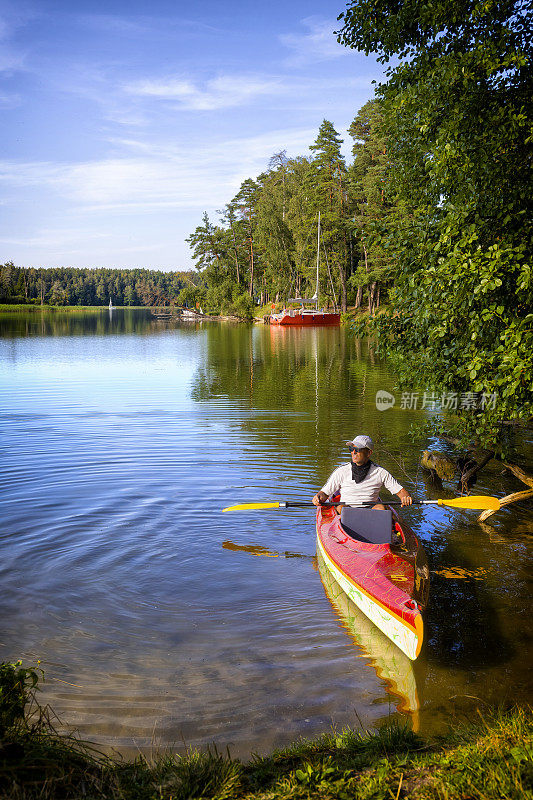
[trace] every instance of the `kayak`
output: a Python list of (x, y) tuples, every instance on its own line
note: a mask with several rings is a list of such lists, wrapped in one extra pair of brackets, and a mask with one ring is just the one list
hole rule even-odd
[(391, 509), (384, 511), (359, 508), (343, 507), (340, 516), (334, 506), (318, 506), (317, 511), (317, 552), (325, 567), (353, 603), (412, 661), (420, 654), (424, 636), (424, 625), (422, 613), (427, 605), (429, 593), (429, 570), (426, 556), (418, 539)]

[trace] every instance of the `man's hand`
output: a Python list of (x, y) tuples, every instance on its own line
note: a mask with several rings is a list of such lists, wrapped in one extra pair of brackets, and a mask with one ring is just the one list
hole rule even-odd
[(411, 505), (413, 501), (412, 498), (406, 490), (402, 488), (400, 492), (397, 493), (397, 496), (400, 498), (402, 507)]
[(319, 506), (326, 502), (327, 498), (327, 496), (321, 491), (319, 491), (312, 499), (312, 501), (315, 506)]

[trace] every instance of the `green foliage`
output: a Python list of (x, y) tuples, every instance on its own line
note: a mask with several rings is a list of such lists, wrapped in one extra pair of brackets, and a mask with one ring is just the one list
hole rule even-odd
[(248, 294), (243, 293), (233, 297), (232, 313), (244, 319), (251, 320), (253, 319), (255, 307), (253, 301)]
[(339, 39), (344, 43), (377, 54), (385, 62), (394, 54), (404, 60), (387, 72), (388, 82), (378, 90), (384, 116), (382, 128), (388, 140), (390, 152), (389, 192), (396, 193), (399, 212), (383, 241), (397, 265), (390, 314), (379, 318), (370, 325), (396, 359), (405, 384), (423, 391), (432, 388), (441, 393), (476, 393), (476, 397), (496, 397), (495, 407), (461, 411), (456, 415), (457, 431), (465, 441), (472, 438), (495, 449), (505, 449), (500, 427), (504, 421), (526, 420), (532, 415), (533, 355), (533, 283), (530, 270), (533, 252), (531, 201), (531, 117), (532, 76), (531, 9), (519, 1), (487, 3), (445, 0), (399, 3), (390, 0), (363, 0), (348, 5)]
[(39, 680), (39, 675), (36, 669), (23, 667), (21, 660), (14, 663), (4, 662), (0, 663), (0, 737), (4, 736), (9, 730), (24, 723), (26, 716), (26, 708), (32, 699)]
[[(313, 297), (316, 287), (317, 240), (318, 213), (321, 218), (321, 251), (320, 256), (319, 305), (341, 306), (345, 310), (350, 298), (351, 277), (356, 270), (360, 252), (358, 227), (353, 224), (354, 202), (350, 189), (349, 173), (341, 149), (342, 140), (330, 121), (323, 120), (315, 141), (310, 147), (312, 157), (287, 158), (285, 151), (274, 154), (270, 160), (269, 169), (254, 179), (245, 179), (236, 195), (220, 212), (220, 225), (214, 225), (205, 213), (202, 222), (188, 238), (196, 265), (207, 287), (214, 310), (222, 310), (223, 303), (229, 303), (229, 289), (223, 288), (228, 280), (241, 289), (246, 288), (250, 296), (262, 306), (272, 302), (284, 304), (292, 297)], [(372, 273), (373, 283), (380, 281), (380, 275)]]
[[(379, 305), (375, 294), (379, 286), (387, 289), (395, 278), (396, 260), (388, 242), (395, 236), (400, 210), (391, 195), (388, 179), (390, 168), (390, 159), (388, 141), (384, 128), (383, 109), (376, 97), (362, 107), (352, 122), (349, 131), (354, 140), (353, 148), (354, 162), (349, 171), (349, 188), (352, 199), (353, 214), (352, 223), (358, 244), (362, 251), (359, 266), (350, 278), (350, 286), (359, 289), (366, 286), (369, 296), (369, 309), (372, 313)], [(359, 300), (355, 305), (360, 306), (362, 298), (359, 291)]]
[(206, 294), (205, 287), (201, 286), (186, 285), (180, 292), (178, 296), (178, 305), (190, 309), (195, 309), (197, 305), (204, 306), (206, 299)]
[(58, 268), (40, 269), (17, 267), (11, 262), (0, 266), (0, 302), (12, 304), (36, 304), (60, 306), (89, 306), (108, 305), (111, 298), (114, 306), (152, 306), (156, 305), (169, 306), (175, 303), (182, 288), (199, 282), (198, 274), (183, 272), (162, 272), (154, 270), (136, 269), (131, 270)]

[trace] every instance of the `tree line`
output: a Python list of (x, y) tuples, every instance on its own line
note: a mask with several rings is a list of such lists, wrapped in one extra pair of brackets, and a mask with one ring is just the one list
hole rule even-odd
[(94, 306), (108, 305), (110, 300), (117, 306), (170, 306), (179, 303), (181, 294), (187, 288), (195, 285), (201, 280), (196, 272), (166, 272), (144, 269), (121, 269), (31, 268), (17, 267), (11, 261), (0, 266), (0, 302), (7, 303)]
[(316, 139), (310, 146), (312, 155), (288, 158), (284, 150), (272, 155), (266, 171), (243, 182), (237, 193), (219, 212), (216, 223), (205, 212), (202, 221), (188, 239), (203, 284), (190, 294), (209, 309), (246, 315), (257, 305), (288, 302), (291, 298), (310, 297), (315, 294), (318, 239), (318, 220), (320, 216), (319, 303), (346, 311), (349, 305), (360, 307), (364, 304), (374, 311), (393, 280), (394, 262), (374, 233), (375, 223), (391, 215), (395, 203), (384, 189), (388, 162), (387, 146), (380, 129), (382, 114), (378, 99), (367, 103), (356, 115), (349, 129), (352, 140), (353, 163), (347, 164), (341, 149), (343, 141), (330, 120), (323, 120)]

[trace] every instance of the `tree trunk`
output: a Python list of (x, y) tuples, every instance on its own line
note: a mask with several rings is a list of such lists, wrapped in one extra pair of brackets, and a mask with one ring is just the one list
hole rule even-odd
[(334, 310), (336, 313), (337, 309), (337, 305), (335, 297), (335, 289), (332, 277), (326, 250), (325, 246), (323, 244), (323, 250), (327, 268), (331, 289), (331, 296), (333, 304)]
[(340, 264), (339, 266), (339, 272), (341, 284), (341, 307), (343, 312), (346, 313), (347, 309), (347, 298), (346, 283), (345, 279), (344, 270)]
[(232, 237), (233, 237), (234, 251), (236, 270), (237, 285), (240, 285), (240, 275), (238, 257), (238, 253), (236, 239), (234, 230), (233, 225), (231, 225)]
[(346, 314), (347, 308), (347, 299), (346, 276), (346, 266), (348, 263), (348, 246), (346, 238), (346, 235), (343, 236), (344, 246), (344, 258), (342, 264), (339, 260), (339, 273), (341, 288), (341, 303), (342, 311)]
[(364, 287), (360, 286), (357, 289), (357, 291), (355, 303), (355, 308), (357, 309), (361, 307), (363, 294), (363, 288)]
[(253, 240), (251, 235), (250, 238), (250, 280), (249, 293), (252, 298), (253, 294), (253, 290), (254, 272), (254, 261), (253, 244)]
[(467, 492), (472, 480), (477, 473), (479, 471), (494, 457), (494, 451), (488, 451), (483, 457), (479, 464), (475, 461), (469, 463), (473, 464), (466, 470), (463, 466), (460, 480), (461, 486), (461, 490), (464, 494)]
[(369, 315), (372, 315), (374, 311), (374, 303), (376, 287), (376, 282), (373, 282), (370, 286), (369, 290), (368, 307), (368, 311)]

